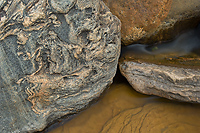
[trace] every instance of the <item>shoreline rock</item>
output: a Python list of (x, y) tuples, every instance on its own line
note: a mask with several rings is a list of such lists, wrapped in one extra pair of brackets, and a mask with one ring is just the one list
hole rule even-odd
[(121, 72), (123, 76), (125, 76), (128, 81), (135, 90), (144, 94), (152, 95), (156, 95), (162, 97), (174, 100), (178, 100), (188, 102), (200, 103), (200, 74), (199, 70), (187, 69), (180, 68), (167, 66), (159, 65), (144, 63), (139, 63), (131, 61), (124, 61), (126, 60), (119, 62), (119, 67)]
[(117, 17), (113, 16), (109, 10), (102, 1), (96, 0), (62, 0), (58, 1), (54, 0), (42, 1), (43, 0), (35, 1), (27, 0), (25, 1), (4, 1), (0, 3), (1, 10), (0, 25), (0, 98), (0, 132), (34, 132), (43, 130), (48, 123), (63, 116), (76, 113), (86, 108), (93, 99), (95, 99), (111, 84), (116, 72), (121, 45), (120, 26), (120, 22)]

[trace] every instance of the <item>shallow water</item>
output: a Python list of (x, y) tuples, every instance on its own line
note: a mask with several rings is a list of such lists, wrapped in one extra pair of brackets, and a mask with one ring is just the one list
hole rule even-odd
[[(49, 128), (44, 132), (53, 133), (86, 133), (109, 132), (177, 132), (190, 132), (196, 133), (200, 131), (200, 104), (185, 103), (181, 102), (172, 101), (154, 96), (149, 96), (141, 94), (133, 90), (126, 80), (118, 73), (115, 79), (113, 84), (104, 93), (100, 98), (96, 104), (94, 104), (86, 110), (80, 113), (63, 125), (54, 129), (53, 130)], [(128, 125), (126, 121), (126, 120), (128, 120)], [(130, 129), (127, 127), (131, 127)], [(136, 111), (141, 110), (138, 112)]]

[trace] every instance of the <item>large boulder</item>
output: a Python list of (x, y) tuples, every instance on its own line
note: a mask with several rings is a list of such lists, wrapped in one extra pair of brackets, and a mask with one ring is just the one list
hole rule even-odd
[(148, 43), (148, 44), (157, 42), (161, 41), (165, 41), (174, 38), (178, 34), (185, 30), (196, 26), (200, 20), (200, 4), (199, 0), (142, 0), (115, 0), (113, 3), (113, 0), (103, 0), (108, 7), (110, 8), (111, 12), (115, 15), (121, 20), (122, 24), (122, 41), (124, 45), (128, 45), (134, 43)]
[(118, 59), (120, 52), (120, 22), (117, 17), (113, 16), (109, 10), (102, 1), (96, 0), (31, 0), (1, 0), (0, 5), (1, 8), (0, 13), (0, 76), (0, 133), (17, 132), (30, 132), (43, 130), (47, 124), (64, 115), (74, 114), (88, 106), (91, 101), (99, 96), (107, 86), (111, 84), (116, 71)]

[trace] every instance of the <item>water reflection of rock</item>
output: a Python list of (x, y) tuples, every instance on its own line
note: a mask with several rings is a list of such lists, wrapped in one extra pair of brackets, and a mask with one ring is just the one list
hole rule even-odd
[(192, 52), (197, 54), (199, 55), (200, 53), (198, 53), (200, 49), (200, 23), (199, 26), (195, 29), (189, 30), (189, 31), (184, 33), (179, 36), (173, 41), (168, 42), (151, 46), (142, 44), (135, 44), (127, 46), (122, 49), (122, 56), (127, 56), (127, 54), (131, 56), (134, 56), (134, 58), (137, 58), (138, 55), (143, 56), (145, 55), (145, 59), (146, 58), (147, 58), (146, 56), (160, 56), (164, 57), (175, 56), (181, 56), (186, 55)]
[(196, 115), (190, 114), (185, 112), (190, 112), (190, 109), (186, 108), (185, 107), (180, 105), (174, 106), (172, 106), (174, 105), (169, 103), (161, 104), (154, 103), (152, 104), (148, 104), (142, 107), (135, 108), (126, 110), (120, 113), (106, 123), (103, 128), (101, 132), (102, 133), (112, 133), (116, 132), (127, 133), (147, 133), (172, 132), (184, 132), (189, 131), (193, 133), (196, 133), (200, 131), (200, 123), (199, 125), (200, 118), (196, 118)]
[[(134, 46), (129, 46), (123, 51), (122, 56), (120, 63), (120, 69), (122, 74), (126, 77), (129, 82), (133, 87), (135, 89), (140, 92), (151, 95), (156, 95), (170, 99), (174, 99), (179, 100), (190, 102), (196, 102), (200, 103), (200, 71), (199, 73), (200, 65), (200, 58), (199, 54), (200, 44), (200, 38), (199, 34), (200, 30), (199, 28), (197, 28), (181, 35), (175, 40), (171, 42), (154, 46), (150, 46), (150, 47), (139, 44), (133, 45)], [(188, 53), (195, 52), (192, 54)]]

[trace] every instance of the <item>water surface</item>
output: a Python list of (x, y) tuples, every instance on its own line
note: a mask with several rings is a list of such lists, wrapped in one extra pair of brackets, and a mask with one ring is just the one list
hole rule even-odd
[(124, 47), (122, 47), (121, 61), (127, 60), (130, 61), (141, 62), (145, 62), (153, 64), (169, 66), (180, 67), (188, 69), (188, 68), (195, 69), (200, 69), (200, 23), (196, 28), (187, 31), (187, 32), (183, 33), (176, 38), (175, 40), (166, 42), (148, 45), (142, 44), (134, 44)]
[[(118, 73), (115, 79), (113, 84), (104, 93), (100, 98), (96, 104), (94, 104), (86, 110), (80, 113), (66, 123), (50, 131), (47, 128), (46, 132), (53, 133), (87, 133), (110, 132), (172, 132), (190, 132), (197, 133), (200, 131), (200, 104), (196, 104), (172, 101), (154, 96), (149, 96), (141, 94), (133, 90), (133, 89), (124, 78)], [(137, 131), (136, 127), (140, 127)], [(130, 130), (127, 126), (129, 124)], [(139, 113), (136, 112), (140, 109)], [(126, 122), (128, 119), (128, 124)]]

